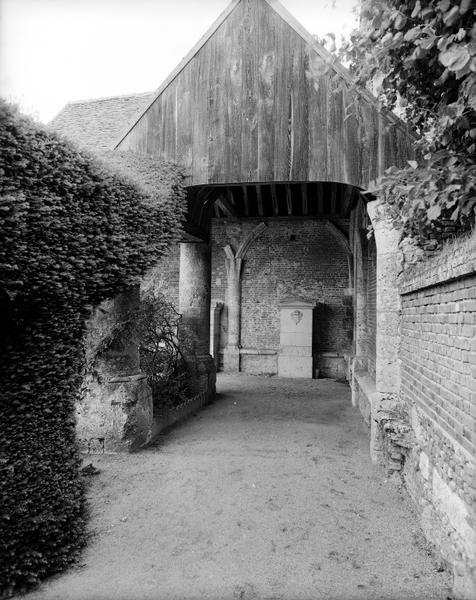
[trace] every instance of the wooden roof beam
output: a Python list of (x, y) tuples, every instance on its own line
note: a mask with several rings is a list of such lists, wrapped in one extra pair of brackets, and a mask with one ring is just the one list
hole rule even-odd
[[(201, 228), (205, 220), (205, 226), (202, 230), (206, 230), (206, 222), (209, 216), (209, 213), (206, 209), (215, 192), (214, 188), (205, 188), (206, 191), (203, 192), (203, 196), (197, 202), (199, 210), (199, 214), (198, 219), (194, 222)], [(194, 213), (196, 217), (198, 211)], [(199, 192), (199, 197), (201, 195)]]
[(271, 193), (273, 210), (273, 214), (275, 217), (279, 215), (279, 208), (277, 199), (276, 186), (273, 184), (271, 184)]
[(307, 188), (307, 184), (305, 183), (304, 182), (301, 186), (302, 203), (303, 211), (303, 215), (307, 215), (308, 213), (308, 205)]
[(322, 183), (317, 182), (316, 185), (317, 204), (318, 208), (318, 214), (324, 214), (324, 200), (323, 187)]
[(292, 216), (293, 212), (292, 201), (292, 192), (291, 187), (290, 185), (286, 185), (286, 199), (288, 216)]
[(243, 194), (244, 208), (245, 216), (248, 217), (249, 215), (249, 208), (248, 195), (247, 186), (245, 185), (242, 186)]
[(352, 207), (352, 203), (354, 192), (354, 187), (349, 185), (347, 185), (343, 194), (342, 216), (348, 216)]
[(331, 186), (331, 196), (330, 200), (331, 202), (331, 206), (330, 211), (333, 216), (337, 213), (337, 193), (338, 191), (336, 183), (332, 183)]
[(227, 218), (233, 219), (237, 219), (238, 217), (237, 211), (235, 206), (226, 199), (222, 194), (215, 202), (223, 212)]
[(258, 213), (261, 218), (264, 215), (263, 206), (263, 201), (262, 196), (261, 187), (262, 186), (258, 185), (256, 187), (256, 191), (258, 207)]

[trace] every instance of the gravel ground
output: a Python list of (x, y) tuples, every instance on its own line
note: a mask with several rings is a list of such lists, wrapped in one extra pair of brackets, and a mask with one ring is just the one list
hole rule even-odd
[(426, 548), (408, 497), (396, 479), (388, 479), (383, 470), (369, 463), (368, 432), (357, 410), (351, 407), (348, 386), (329, 380), (295, 380), (239, 375), (220, 376), (217, 401), (162, 438), (157, 445), (137, 454), (88, 457), (102, 472), (91, 478), (90, 492), (92, 537), (79, 565), (62, 575), (50, 579), (34, 592), (23, 597), (27, 600), (372, 600), (443, 600), (448, 596), (449, 578)]

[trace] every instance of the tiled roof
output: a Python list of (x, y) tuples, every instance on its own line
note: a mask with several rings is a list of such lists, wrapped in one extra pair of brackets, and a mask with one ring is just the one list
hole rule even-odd
[(48, 125), (52, 129), (68, 138), (82, 148), (99, 153), (113, 148), (119, 137), (133, 117), (143, 111), (154, 96), (153, 92), (147, 93), (95, 99), (68, 103)]

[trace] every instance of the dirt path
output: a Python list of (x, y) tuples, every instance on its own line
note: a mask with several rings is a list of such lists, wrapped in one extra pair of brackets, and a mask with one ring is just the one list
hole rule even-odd
[(83, 556), (82, 564), (66, 574), (49, 580), (36, 592), (25, 597), (29, 600), (301, 600), (384, 600), (441, 600), (447, 597), (448, 575), (436, 572), (435, 562), (425, 550), (406, 493), (369, 462), (368, 434), (357, 411), (350, 406), (348, 386), (327, 380), (302, 381), (240, 376), (220, 376), (218, 401), (164, 438), (159, 445), (134, 455), (93, 457), (102, 473), (94, 478), (90, 491), (94, 536)]

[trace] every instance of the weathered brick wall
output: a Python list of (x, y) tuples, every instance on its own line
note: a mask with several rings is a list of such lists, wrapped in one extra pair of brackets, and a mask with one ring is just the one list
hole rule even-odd
[[(316, 310), (316, 349), (318, 353), (332, 353), (341, 354), (350, 350), (351, 344), (352, 320), (347, 306), (345, 292), (349, 285), (348, 265), (346, 254), (327, 227), (324, 221), (299, 219), (279, 220), (269, 219), (267, 223), (268, 227), (251, 246), (244, 261), (242, 281), (242, 318), (241, 343), (243, 347), (264, 350), (279, 350), (279, 303), (289, 296), (297, 296), (319, 304)], [(238, 223), (219, 219), (214, 219), (212, 225), (212, 306), (217, 302), (226, 302), (226, 275), (224, 247), (229, 243), (236, 251), (243, 239), (255, 228), (259, 221), (251, 220)], [(224, 311), (222, 326), (222, 347), (226, 340), (226, 311)], [(339, 225), (345, 231), (348, 227), (348, 222), (342, 221)], [(247, 362), (253, 360), (248, 356)]]
[[(336, 357), (350, 351), (352, 342), (353, 322), (350, 296), (345, 294), (349, 286), (347, 256), (323, 220), (285, 219), (276, 220), (270, 219), (266, 230), (251, 246), (244, 261), (242, 283), (242, 319), (241, 342), (242, 346), (260, 351), (279, 350), (279, 303), (288, 296), (297, 296), (318, 303), (315, 313), (315, 348), (317, 353), (324, 354), (319, 365), (323, 374), (335, 376), (337, 372)], [(212, 309), (218, 303), (225, 303), (220, 320), (220, 350), (222, 354), (227, 338), (227, 321), (226, 298), (227, 280), (224, 247), (230, 243), (235, 252), (241, 243), (260, 221), (251, 219), (246, 221), (236, 222), (223, 219), (213, 219), (211, 231), (212, 259)], [(180, 248), (176, 246), (148, 273), (141, 286), (143, 291), (164, 293), (167, 299), (178, 309)], [(276, 354), (261, 355), (259, 367), (255, 364), (260, 353), (242, 356), (242, 367), (246, 370), (272, 372), (276, 365)], [(343, 232), (348, 230), (348, 222), (343, 220), (338, 223)]]
[(367, 294), (367, 361), (369, 374), (375, 378), (376, 360), (376, 344), (377, 322), (377, 312), (376, 308), (377, 300), (377, 279), (376, 275), (377, 261), (377, 255), (375, 241), (373, 237), (368, 241), (367, 248), (366, 272)]
[(440, 548), (445, 558), (453, 565), (459, 597), (466, 598), (476, 594), (476, 372), (476, 236), (471, 239), (455, 241), (440, 254), (410, 269), (401, 276), (402, 318), (401, 340), (402, 398), (409, 409), (415, 441), (404, 468), (404, 475), (411, 493), (421, 506), (424, 527), (427, 534)]
[(403, 296), (402, 311), (402, 389), (405, 399), (419, 407), (454, 439), (470, 452), (475, 450), (476, 434), (474, 426), (476, 416), (474, 398), (474, 374), (476, 366), (472, 361), (476, 347), (476, 274), (458, 280), (429, 287)]

